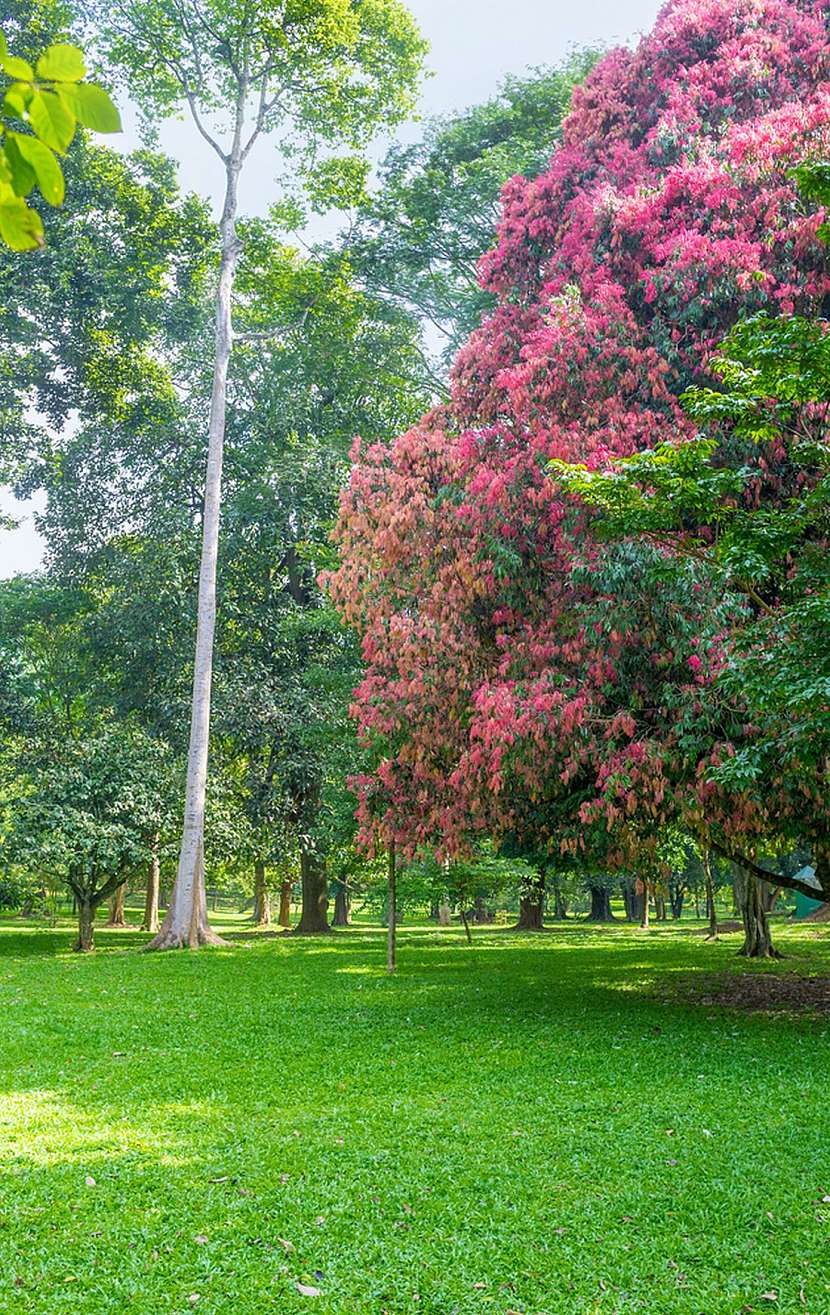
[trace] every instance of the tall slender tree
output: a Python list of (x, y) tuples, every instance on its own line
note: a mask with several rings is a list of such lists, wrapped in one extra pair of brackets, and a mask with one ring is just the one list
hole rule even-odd
[(224, 199), (220, 224), (220, 256), (215, 298), (215, 345), (208, 427), (208, 452), (202, 511), (202, 546), (184, 820), (177, 876), (167, 918), (149, 948), (195, 947), (219, 940), (208, 925), (204, 876), (204, 834), (223, 457), (229, 364), (233, 345), (232, 300), (242, 241), (237, 227), (240, 178), (258, 140), (279, 131), (284, 160), (293, 159), (296, 173), (309, 178), (317, 168), (315, 194), (321, 196), (320, 179), (338, 184), (351, 170), (317, 165), (320, 150), (341, 143), (359, 149), (380, 124), (400, 121), (412, 104), (425, 47), (412, 20), (398, 0), (230, 0), (120, 0), (113, 6), (93, 0), (83, 8), (104, 54), (148, 114), (169, 116), (184, 106), (219, 161), (224, 175)]

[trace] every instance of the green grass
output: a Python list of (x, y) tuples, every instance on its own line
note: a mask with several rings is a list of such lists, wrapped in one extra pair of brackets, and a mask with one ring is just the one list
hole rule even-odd
[[(368, 1315), (559, 1314), (734, 1315), (748, 1309), (819, 1315), (830, 1313), (830, 1163), (827, 1152), (830, 1049), (824, 1020), (744, 1015), (703, 1005), (661, 1002), (653, 993), (688, 970), (830, 973), (830, 941), (805, 928), (777, 932), (789, 958), (771, 966), (739, 964), (734, 937), (713, 947), (685, 930), (571, 929), (529, 938), (485, 929), (468, 950), (459, 933), (410, 928), (402, 936), (398, 977), (386, 978), (382, 933), (364, 928), (319, 941), (265, 939), (199, 955), (142, 956), (131, 951), (138, 934), (100, 932), (94, 958), (68, 954), (68, 926), (42, 932), (7, 923), (0, 930), (0, 1136), (4, 1166), (0, 1202), (0, 1312), (89, 1312)], [(301, 1296), (297, 1282), (321, 1292)]]

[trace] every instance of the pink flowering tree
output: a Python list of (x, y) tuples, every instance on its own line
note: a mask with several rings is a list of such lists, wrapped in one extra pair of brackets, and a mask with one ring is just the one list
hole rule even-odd
[[(389, 447), (356, 442), (337, 533), (342, 563), (327, 582), (341, 612), (363, 635), (366, 671), (353, 705), (373, 766), (356, 782), (363, 840), (394, 840), (406, 855), (423, 847), (453, 855), (487, 834), (602, 868), (645, 863), (647, 875), (660, 869), (659, 834), (665, 824), (715, 819), (735, 837), (762, 839), (771, 823), (764, 806), (710, 782), (707, 767), (718, 710), (707, 695), (745, 601), (722, 594), (693, 569), (659, 579), (659, 550), (641, 544), (612, 546), (595, 536), (593, 514), (564, 494), (547, 470), (552, 459), (604, 469), (612, 460), (695, 433), (678, 400), (690, 386), (707, 380), (709, 362), (731, 326), (743, 315), (812, 313), (830, 291), (825, 249), (816, 236), (823, 219), (799, 195), (792, 169), (830, 146), (830, 45), (822, 6), (802, 0), (675, 0), (636, 49), (609, 53), (577, 90), (561, 146), (536, 180), (514, 179), (505, 187), (497, 247), (481, 260), (481, 281), (499, 303), (461, 350), (453, 368), (451, 401)], [(760, 482), (777, 478), (767, 455), (756, 457)], [(728, 735), (746, 733), (739, 714), (729, 715)]]

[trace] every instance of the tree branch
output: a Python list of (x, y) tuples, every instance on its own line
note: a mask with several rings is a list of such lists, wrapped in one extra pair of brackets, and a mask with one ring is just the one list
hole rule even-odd
[(726, 845), (707, 837), (706, 843), (708, 847), (725, 859), (743, 868), (759, 879), (800, 893), (814, 900), (830, 902), (830, 891), (825, 891), (820, 887), (813, 886), (794, 877), (788, 877), (765, 869), (756, 862), (740, 852), (732, 850)]

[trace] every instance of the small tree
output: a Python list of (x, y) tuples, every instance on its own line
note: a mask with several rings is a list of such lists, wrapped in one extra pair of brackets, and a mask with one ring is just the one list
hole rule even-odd
[(111, 722), (103, 724), (93, 733), (68, 740), (59, 751), (54, 744), (22, 754), (18, 762), (27, 782), (26, 792), (17, 802), (5, 846), (11, 858), (30, 870), (37, 869), (58, 873), (71, 891), (77, 904), (79, 920), (77, 951), (92, 951), (96, 908), (134, 875), (143, 874), (151, 860), (153, 840), (163, 820), (160, 815), (169, 778), (165, 747), (133, 726)]
[(207, 922), (204, 871), (204, 829), (216, 599), (216, 581), (228, 371), (233, 343), (232, 300), (241, 244), (237, 223), (240, 177), (259, 138), (280, 132), (284, 158), (299, 162), (299, 173), (315, 177), (315, 195), (328, 196), (327, 183), (342, 195), (344, 180), (362, 176), (356, 160), (318, 163), (319, 148), (338, 142), (360, 148), (380, 123), (396, 123), (412, 105), (424, 48), (410, 15), (397, 0), (234, 0), (124, 0), (114, 5), (93, 0), (84, 7), (108, 56), (147, 113), (168, 116), (186, 106), (197, 129), (219, 159), (226, 183), (220, 226), (221, 250), (215, 301), (215, 347), (202, 523), (203, 533), (187, 778), (180, 860), (169, 912), (152, 948), (194, 947), (218, 941)]

